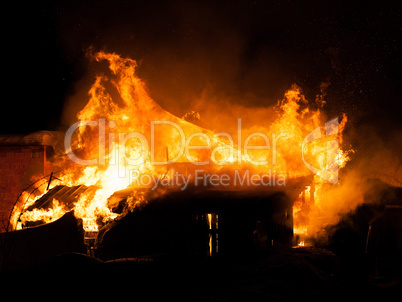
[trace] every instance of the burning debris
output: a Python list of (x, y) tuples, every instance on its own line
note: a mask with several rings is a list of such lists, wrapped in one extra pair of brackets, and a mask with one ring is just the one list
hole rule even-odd
[(97, 190), (92, 187), (89, 188), (83, 185), (71, 187), (59, 185), (50, 190), (44, 195), (38, 199), (21, 214), (17, 221), (21, 224), (21, 228), (33, 226), (51, 222), (58, 219), (65, 213), (71, 211), (74, 207), (74, 203), (77, 202), (81, 194), (93, 194)]

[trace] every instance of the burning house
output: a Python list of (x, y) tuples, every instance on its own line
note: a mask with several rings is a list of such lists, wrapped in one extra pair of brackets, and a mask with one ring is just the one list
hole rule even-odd
[[(280, 247), (289, 248), (293, 243), (293, 202), (304, 187), (311, 182), (311, 178), (296, 178), (289, 181), (285, 188), (257, 188), (217, 189), (211, 186), (199, 188), (192, 184), (184, 190), (174, 188), (130, 187), (113, 193), (107, 200), (107, 206), (118, 218), (103, 220), (101, 216), (95, 222), (98, 229), (82, 230), (82, 238), (77, 242), (86, 243), (86, 253), (104, 260), (120, 258), (133, 258), (159, 254), (195, 256), (203, 257), (245, 255), (254, 251)], [(60, 224), (69, 219), (63, 213), (70, 212), (70, 219), (81, 196), (95, 196), (98, 187), (81, 185), (71, 187), (63, 185), (57, 185), (45, 193), (15, 219), (23, 230), (37, 229), (40, 237), (42, 227), (51, 221), (60, 218), (61, 222), (51, 222), (57, 232)], [(68, 251), (75, 246), (80, 247), (77, 251), (82, 252), (82, 245), (77, 243), (63, 252)], [(141, 202), (147, 200), (133, 208), (133, 203)], [(78, 226), (72, 226), (74, 231)], [(31, 254), (31, 249), (25, 251)], [(39, 264), (34, 261), (31, 265)], [(39, 250), (48, 246), (39, 247)]]
[[(22, 186), (4, 191), (3, 210), (7, 219), (6, 231), (0, 235), (1, 271), (12, 271), (42, 267), (66, 253), (86, 255), (97, 263), (114, 262), (124, 259), (155, 259), (161, 255), (173, 258), (179, 256), (201, 259), (245, 257), (277, 250), (288, 251), (294, 245), (304, 246), (304, 238), (316, 239), (325, 228), (336, 223), (345, 207), (335, 208), (333, 201), (346, 192), (352, 194), (339, 180), (338, 172), (349, 161), (349, 152), (341, 148), (343, 130), (347, 121), (346, 115), (329, 121), (322, 127), (322, 100), (317, 99), (314, 108), (310, 108), (300, 89), (296, 85), (286, 92), (284, 99), (278, 102), (278, 113), (271, 123), (243, 127), (241, 118), (237, 120), (234, 131), (222, 132), (210, 130), (168, 113), (150, 97), (143, 82), (136, 75), (136, 61), (111, 53), (101, 52), (90, 55), (94, 61), (107, 61), (110, 74), (97, 76), (89, 92), (89, 101), (77, 115), (78, 121), (57, 139), (53, 133), (36, 133), (22, 138), (2, 137), (3, 169), (19, 171), (11, 181)], [(335, 266), (332, 254), (325, 254), (323, 260), (331, 269), (323, 275), (330, 276)], [(37, 176), (33, 182), (27, 183), (29, 176)], [(377, 236), (373, 228), (370, 239)]]
[[(58, 171), (43, 171), (41, 180), (20, 193), (11, 212), (8, 232), (53, 222), (71, 210), (82, 222), (88, 241), (93, 242), (99, 233), (94, 246), (103, 251), (125, 249), (126, 244), (139, 254), (165, 252), (171, 249), (183, 250), (183, 245), (197, 253), (222, 254), (257, 246), (266, 248), (279, 245), (290, 246), (293, 234), (293, 203), (308, 186), (315, 182), (319, 188), (322, 182), (319, 177), (313, 179), (309, 170), (303, 163), (306, 156), (313, 156), (325, 150), (333, 153), (327, 161), (320, 159), (315, 164), (322, 168), (321, 178), (331, 181), (333, 166), (342, 167), (348, 159), (347, 154), (338, 148), (338, 141), (346, 121), (346, 117), (331, 130), (327, 129), (327, 135), (334, 133), (333, 141), (337, 144), (309, 144), (300, 157), (300, 143), (311, 128), (318, 126), (320, 111), (310, 111), (302, 108), (304, 98), (297, 87), (287, 92), (284, 100), (279, 103), (282, 112), (268, 128), (244, 129), (239, 118), (235, 133), (216, 133), (174, 116), (164, 110), (150, 98), (143, 83), (135, 74), (136, 61), (100, 51), (92, 56), (96, 61), (108, 61), (113, 84), (119, 93), (119, 101), (114, 100), (106, 89), (109, 78), (99, 75), (89, 92), (89, 102), (77, 115), (79, 121), (71, 126), (58, 143), (64, 144), (64, 151), (56, 147), (54, 166), (60, 167)], [(140, 225), (156, 236), (153, 240), (142, 239)], [(206, 227), (198, 242), (190, 232), (200, 233), (201, 226)], [(307, 137), (307, 143), (317, 135)], [(56, 140), (47, 139), (56, 145)], [(164, 211), (171, 214), (163, 216)], [(233, 136), (237, 139), (236, 145)]]
[(105, 295), (151, 301), (271, 301), (326, 300), (387, 301), (400, 295), (402, 264), (402, 158), (401, 111), (401, 7), (398, 1), (312, 1), (136, 1), (37, 1), (8, 3), (6, 11), (11, 14), (4, 35), (3, 90), (0, 143), (0, 284), (2, 292), (18, 299), (73, 294), (72, 299), (105, 299)]

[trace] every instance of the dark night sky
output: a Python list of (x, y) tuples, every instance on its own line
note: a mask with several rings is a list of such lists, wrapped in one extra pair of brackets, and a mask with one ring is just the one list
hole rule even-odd
[(346, 112), (351, 119), (350, 127), (375, 130), (382, 135), (399, 135), (401, 128), (401, 47), (402, 27), (401, 5), (397, 2), (371, 1), (177, 1), (37, 1), (27, 4), (14, 4), (3, 8), (3, 16), (9, 16), (3, 25), (2, 45), (3, 53), (3, 112), (0, 127), (0, 133), (20, 133), (45, 129), (52, 130), (65, 126), (62, 121), (64, 103), (76, 95), (89, 88), (92, 70), (84, 54), (88, 47), (115, 52), (139, 61), (139, 74), (147, 83), (152, 97), (166, 109), (179, 116), (191, 109), (192, 102), (207, 88), (210, 93), (252, 106), (273, 105), (293, 83), (300, 85), (308, 98), (313, 99), (323, 81), (329, 82), (326, 109), (331, 116)]

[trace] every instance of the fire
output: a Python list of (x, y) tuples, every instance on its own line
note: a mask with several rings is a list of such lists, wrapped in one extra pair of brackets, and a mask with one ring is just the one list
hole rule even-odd
[[(243, 129), (238, 119), (237, 142), (229, 133), (219, 133), (199, 127), (164, 110), (149, 95), (145, 84), (136, 74), (137, 62), (129, 58), (124, 58), (114, 53), (99, 52), (91, 55), (92, 60), (108, 62), (110, 75), (98, 75), (88, 93), (89, 99), (86, 105), (77, 115), (78, 120), (71, 134), (71, 145), (65, 150), (69, 158), (77, 164), (72, 164), (69, 159), (59, 164), (65, 168), (56, 181), (52, 182), (51, 188), (59, 184), (71, 186), (82, 185), (98, 187), (95, 194), (81, 196), (74, 206), (74, 212), (77, 217), (82, 219), (85, 231), (97, 231), (100, 220), (104, 223), (118, 216), (109, 209), (107, 200), (113, 193), (131, 186), (134, 194), (129, 198), (131, 210), (147, 200), (136, 191), (136, 180), (143, 175), (153, 175), (161, 179), (169, 178), (166, 167), (170, 163), (193, 163), (195, 167), (202, 164), (204, 170), (219, 173), (249, 169), (256, 173), (265, 173), (270, 169), (289, 177), (295, 177), (311, 175), (303, 160), (311, 158), (315, 159), (314, 165), (319, 170), (314, 179), (315, 187), (314, 196), (318, 195), (325, 178), (336, 177), (328, 174), (333, 164), (342, 167), (348, 162), (347, 152), (342, 151), (336, 144), (330, 145), (316, 141), (303, 145), (302, 143), (308, 133), (320, 126), (324, 117), (321, 111), (324, 102), (320, 99), (311, 107), (299, 88), (295, 84), (285, 94), (276, 107), (276, 116), (270, 125), (256, 123), (251, 127)], [(307, 219), (303, 215), (307, 208), (313, 206), (309, 203), (311, 190), (307, 187), (294, 203), (295, 233), (305, 234), (309, 231)], [(67, 210), (55, 200), (51, 209), (27, 211), (28, 203), (18, 210), (22, 219), (32, 221), (41, 219), (47, 222), (57, 219)], [(347, 120), (344, 115), (335, 135), (326, 137), (327, 141), (335, 136), (341, 144), (341, 134)], [(324, 157), (329, 148), (338, 148), (334, 155), (335, 161)], [(14, 228), (21, 228), (14, 217), (12, 221)], [(319, 204), (319, 198), (314, 198), (314, 203)], [(211, 217), (207, 217), (211, 229)], [(193, 112), (191, 116), (201, 117)]]
[(212, 228), (212, 214), (210, 213), (208, 213), (207, 216), (209, 229), (211, 230)]
[[(299, 236), (304, 247), (304, 239), (310, 237), (314, 237), (316, 233), (322, 231), (325, 226), (335, 223), (337, 221), (338, 215), (345, 211), (344, 206), (342, 206), (337, 209), (331, 209), (332, 203), (336, 202), (340, 203), (339, 198), (349, 199), (344, 196), (340, 196), (336, 192), (338, 191), (345, 192), (350, 190), (353, 185), (345, 185), (342, 183), (338, 183), (335, 185), (328, 185), (328, 182), (322, 178), (320, 173), (317, 173), (314, 178), (311, 186), (306, 186), (295, 201), (293, 207), (294, 229), (294, 234)], [(337, 162), (336, 163), (341, 168), (343, 168), (349, 159), (348, 152), (344, 152), (340, 151), (336, 158)]]
[(21, 216), (20, 219), (24, 224), (26, 221), (33, 221), (42, 220), (46, 223), (52, 222), (52, 221), (56, 220), (65, 214), (65, 210), (63, 205), (59, 203), (59, 201), (55, 199), (53, 199), (52, 206), (49, 210), (39, 209), (34, 209), (31, 211), (24, 212)]

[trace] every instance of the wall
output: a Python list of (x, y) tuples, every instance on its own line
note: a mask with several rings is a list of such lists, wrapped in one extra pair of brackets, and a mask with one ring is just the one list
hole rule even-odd
[(35, 177), (42, 177), (51, 173), (51, 168), (49, 162), (46, 158), (52, 147), (50, 146), (27, 146), (0, 146), (0, 231), (5, 231), (10, 213), (16, 201), (22, 190), (29, 186), (35, 179)]

